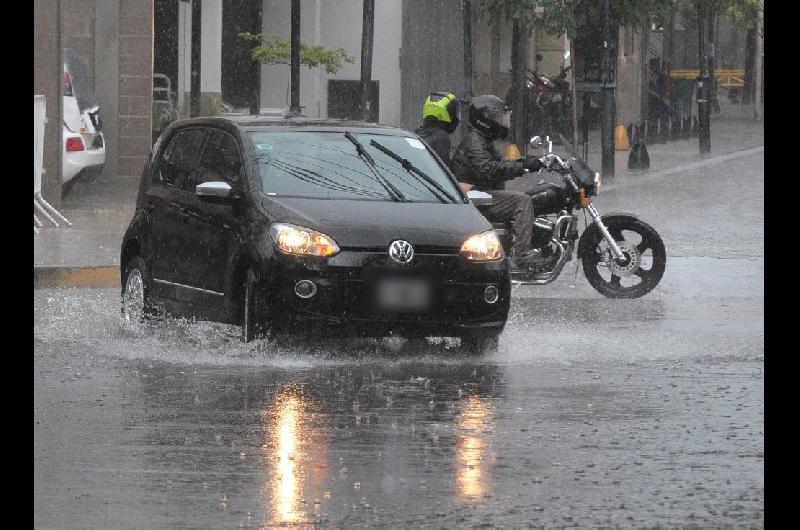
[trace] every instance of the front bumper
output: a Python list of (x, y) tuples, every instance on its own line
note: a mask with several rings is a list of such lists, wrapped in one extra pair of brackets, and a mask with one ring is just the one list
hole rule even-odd
[[(276, 314), (290, 324), (336, 326), (338, 333), (378, 336), (394, 333), (410, 335), (441, 336), (458, 336), (471, 330), (487, 328), (499, 332), (504, 327), (510, 304), (510, 277), (506, 261), (483, 263), (471, 263), (460, 257), (455, 250), (446, 251), (417, 252), (412, 266), (393, 266), (385, 250), (370, 252), (344, 250), (330, 259), (296, 257), (277, 255), (270, 265), (270, 299), (275, 302)], [(401, 312), (383, 310), (375, 303), (375, 289), (378, 281), (387, 276), (423, 279), (431, 283), (431, 305), (423, 310)], [(313, 297), (304, 299), (295, 294), (294, 287), (299, 280), (311, 280), (318, 289)], [(483, 295), (489, 285), (497, 287), (500, 297), (493, 303), (487, 303)]]

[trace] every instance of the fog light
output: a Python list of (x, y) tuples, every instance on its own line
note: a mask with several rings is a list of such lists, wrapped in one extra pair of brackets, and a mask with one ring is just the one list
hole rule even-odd
[(484, 294), (484, 298), (487, 303), (492, 304), (496, 302), (499, 298), (499, 292), (496, 286), (492, 285), (486, 287)]
[(300, 280), (295, 284), (294, 291), (297, 296), (301, 298), (306, 299), (313, 297), (317, 293), (317, 288), (315, 284), (311, 281), (307, 280)]

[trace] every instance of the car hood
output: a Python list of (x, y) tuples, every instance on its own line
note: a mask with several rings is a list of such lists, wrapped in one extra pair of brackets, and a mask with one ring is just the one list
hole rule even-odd
[(491, 224), (470, 204), (411, 203), (347, 200), (330, 200), (282, 197), (265, 199), (262, 204), (277, 221), (295, 224), (316, 230), (331, 236), (340, 247), (384, 248), (397, 239), (404, 239), (416, 246), (460, 247), (466, 237), (491, 229)]

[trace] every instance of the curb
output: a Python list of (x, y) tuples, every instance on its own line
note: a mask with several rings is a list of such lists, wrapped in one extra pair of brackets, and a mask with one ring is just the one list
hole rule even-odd
[(650, 172), (638, 173), (631, 173), (624, 178), (626, 182), (612, 181), (607, 185), (603, 185), (601, 191), (613, 191), (619, 189), (625, 189), (643, 184), (647, 184), (665, 177), (677, 174), (748, 155), (758, 153), (764, 151), (764, 145), (761, 145), (714, 156), (695, 161), (685, 163), (675, 166)]
[(93, 266), (91, 267), (34, 267), (34, 289), (68, 287), (84, 288), (89, 287), (120, 287), (120, 270), (118, 266)]

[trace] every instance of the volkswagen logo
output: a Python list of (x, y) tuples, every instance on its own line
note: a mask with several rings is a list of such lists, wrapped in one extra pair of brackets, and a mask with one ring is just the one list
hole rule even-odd
[(396, 240), (391, 243), (389, 247), (389, 256), (396, 262), (400, 264), (407, 264), (411, 262), (414, 256), (414, 250), (412, 245), (406, 241), (402, 240)]

